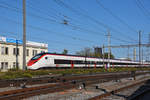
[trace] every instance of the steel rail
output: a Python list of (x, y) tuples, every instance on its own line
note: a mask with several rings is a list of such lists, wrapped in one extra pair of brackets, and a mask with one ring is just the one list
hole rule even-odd
[[(0, 100), (5, 100), (14, 99), (12, 100), (20, 99), (36, 95), (49, 93), (61, 91), (68, 89), (74, 88), (80, 85), (80, 84), (84, 82), (86, 85), (93, 84), (94, 84), (99, 81), (99, 82), (102, 81), (102, 82), (104, 81), (117, 80), (123, 78), (131, 77), (131, 75), (129, 72), (128, 74), (126, 73), (121, 74), (120, 72), (120, 74), (116, 74), (114, 75), (110, 74), (106, 75), (101, 75), (85, 76), (81, 77), (81, 76), (76, 77), (76, 78), (77, 79), (68, 77), (68, 79), (66, 78), (67, 79), (63, 82), (55, 84), (51, 84), (44, 86), (40, 86), (28, 88), (13, 90), (8, 91), (0, 92)], [(142, 73), (138, 73), (137, 75), (145, 74), (144, 72)]]
[[(110, 74), (113, 75), (119, 74), (122, 73), (120, 74), (125, 73), (129, 73), (127, 72), (120, 72), (116, 73), (105, 73), (93, 75), (89, 74), (90, 75), (77, 75), (73, 76), (75, 75), (70, 76), (72, 75), (64, 76), (60, 75), (55, 77), (56, 76), (49, 76), (37, 78), (26, 78), (20, 79), (4, 80), (0, 80), (0, 88), (2, 88), (12, 86), (19, 86), (24, 83), (26, 83), (26, 85), (42, 84), (47, 83), (52, 83), (61, 82), (75, 80), (80, 80), (82, 78), (87, 78), (85, 77), (89, 78), (89, 76), (93, 77), (97, 76), (100, 77), (104, 77)], [(147, 74), (145, 73), (150, 73), (148, 72), (140, 72), (140, 73), (144, 74), (143, 73)], [(136, 74), (139, 74), (139, 72), (138, 73)]]

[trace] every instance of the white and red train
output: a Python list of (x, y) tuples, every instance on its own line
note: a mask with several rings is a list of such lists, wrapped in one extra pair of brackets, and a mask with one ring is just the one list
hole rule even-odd
[[(138, 67), (140, 63), (138, 62), (125, 60), (113, 59), (109, 59), (111, 60), (106, 59), (90, 57), (81, 56), (71, 55), (58, 54), (50, 53), (40, 53), (35, 56), (30, 60), (29, 61), (27, 65), (27, 68), (30, 69), (34, 69), (51, 68), (81, 68), (79, 67), (84, 68), (92, 68), (103, 67), (103, 65), (110, 67)], [(145, 67), (150, 65), (150, 63), (145, 62), (141, 65), (145, 66)], [(111, 65), (108, 65), (109, 64)]]

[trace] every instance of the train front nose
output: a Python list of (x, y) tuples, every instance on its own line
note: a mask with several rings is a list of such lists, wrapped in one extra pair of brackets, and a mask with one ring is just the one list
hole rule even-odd
[(34, 66), (32, 65), (34, 64), (38, 61), (36, 60), (30, 60), (27, 64), (28, 67)]
[(39, 67), (38, 63), (40, 59), (40, 57), (41, 59), (44, 54), (45, 53), (43, 53), (39, 53), (41, 54), (38, 54), (31, 58), (31, 60), (29, 60), (28, 64), (27, 62), (27, 68), (30, 69), (37, 69)]

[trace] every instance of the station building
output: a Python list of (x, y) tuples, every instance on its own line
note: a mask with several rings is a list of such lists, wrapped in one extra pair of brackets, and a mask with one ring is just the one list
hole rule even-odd
[[(24, 68), (23, 67), (23, 47), (22, 43), (23, 44), (22, 40), (17, 40), (12, 38), (8, 38), (0, 36), (0, 70), (5, 70), (12, 69), (18, 67), (20, 69)], [(27, 41), (26, 44), (26, 63), (34, 56), (39, 53), (44, 52), (48, 52), (48, 44), (35, 42), (29, 41)]]

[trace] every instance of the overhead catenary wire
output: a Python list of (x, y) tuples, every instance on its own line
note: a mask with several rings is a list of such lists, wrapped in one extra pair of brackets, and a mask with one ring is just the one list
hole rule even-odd
[[(96, 32), (97, 31), (89, 30), (89, 29), (81, 28), (80, 26), (77, 26), (77, 25), (73, 25), (73, 23), (70, 22), (67, 24), (67, 26), (70, 26), (76, 29), (78, 29), (85, 32), (87, 32), (91, 34), (95, 34), (95, 35), (102, 35), (103, 36), (105, 35), (105, 31), (103, 31), (103, 34), (100, 34), (101, 32)], [(129, 41), (126, 40), (120, 39), (121, 38), (113, 37), (114, 40), (121, 41), (121, 42), (126, 42), (126, 43), (129, 43)], [(75, 20), (65, 15), (61, 14), (60, 11), (59, 14), (63, 15), (63, 16), (66, 16), (68, 18), (72, 20)], [(34, 8), (35, 10), (38, 10)], [(33, 8), (33, 7), (32, 7)], [(56, 10), (55, 11), (56, 11)]]
[(101, 0), (96, 0), (97, 4), (102, 8), (116, 19), (121, 23), (127, 27), (129, 28), (127, 29), (129, 29), (133, 32), (137, 33), (137, 30), (132, 27), (123, 20), (118, 16), (114, 14), (114, 13), (103, 5), (100, 1)]
[[(54, 22), (58, 23), (60, 23), (55, 20), (52, 20), (48, 18), (44, 18), (34, 14), (30, 13), (28, 14), (34, 17), (41, 18), (42, 18), (42, 19)], [(69, 24), (71, 27), (79, 29), (84, 31), (88, 32), (92, 33), (90, 32), (94, 33), (98, 33), (99, 34), (98, 32), (90, 31), (87, 30), (89, 29), (85, 29), (75, 26)], [(128, 41), (121, 39), (117, 39), (116, 37), (114, 38), (113, 39), (124, 42), (128, 42), (129, 43)], [(19, 12), (20, 9), (16, 7), (12, 7), (15, 8), (10, 10), (14, 10), (18, 12)], [(7, 4), (9, 7), (11, 6)], [(74, 39), (76, 39), (75, 37)], [(79, 40), (81, 40), (80, 38)], [(6, 4), (6, 3), (5, 2), (5, 4)], [(3, 6), (2, 5), (2, 7), (3, 7)]]
[[(69, 23), (70, 21), (76, 22), (77, 24), (82, 24), (82, 25), (91, 25), (91, 23), (88, 22), (88, 23), (85, 24), (85, 23), (83, 23), (81, 22), (80, 18), (77, 18), (75, 17), (75, 18), (73, 18), (65, 14), (64, 14), (63, 13), (51, 7), (50, 7), (50, 9), (47, 9), (47, 11), (51, 12), (50, 11), (55, 11), (55, 13), (57, 12), (60, 16), (63, 16), (65, 20), (67, 18), (67, 20), (69, 20)], [(93, 28), (97, 28), (98, 30), (100, 30), (100, 27), (98, 25), (94, 25), (92, 24)], [(101, 29), (101, 31), (103, 31), (104, 32), (104, 30)], [(57, 15), (55, 14), (55, 15)], [(49, 1), (49, 0), (48, 0)], [(71, 2), (71, 1), (70, 2)], [(76, 18), (76, 19), (75, 18)]]
[(135, 2), (137, 6), (145, 16), (146, 18), (150, 20), (150, 16), (147, 12), (147, 11), (143, 5), (139, 0), (135, 0)]
[(145, 13), (146, 11), (149, 16), (150, 14), (149, 10), (146, 9), (141, 0), (137, 0), (138, 2), (145, 11)]
[[(64, 1), (58, 0), (52, 0), (54, 1), (59, 5), (62, 7), (64, 7), (75, 13), (79, 15), (84, 16), (84, 17), (89, 19), (95, 23), (103, 27), (107, 30), (107, 29), (115, 31), (117, 33), (119, 33), (125, 36), (123, 33), (107, 25), (92, 17), (84, 13), (83, 12), (84, 11), (85, 12), (83, 9), (82, 12), (80, 11), (77, 10), (63, 2)], [(129, 41), (129, 38), (132, 42), (136, 42), (138, 41), (134, 39), (128, 36), (127, 36)]]
[[(62, 15), (68, 19), (70, 19), (70, 21), (69, 20), (67, 26), (70, 26), (76, 29), (87, 30), (89, 29), (81, 28), (81, 26), (78, 26), (78, 25), (73, 24), (71, 21), (74, 21), (78, 23), (81, 23), (78, 21), (72, 18), (62, 14), (62, 13), (59, 12), (60, 15)], [(37, 11), (39, 10), (30, 6), (32, 8)], [(101, 34), (97, 32), (99, 36)], [(103, 31), (101, 30), (102, 32), (106, 32), (104, 30)], [(43, 13), (42, 9), (41, 11)], [(102, 35), (104, 35), (103, 33)], [(95, 33), (95, 32), (92, 32)], [(40, 10), (40, 9), (39, 9)]]
[[(60, 33), (57, 33), (53, 31), (48, 30), (50, 31), (48, 32), (56, 33), (56, 34), (70, 38), (75, 39), (73, 40), (78, 40), (83, 41), (81, 40), (88, 42), (93, 42), (95, 41), (84, 39), (83, 39), (69, 35)], [(38, 27), (38, 28), (31, 25), (27, 25), (34, 28), (43, 30), (47, 31), (47, 29), (45, 29)], [(18, 9), (10, 9), (18, 12), (19, 12)], [(40, 16), (37, 16), (32, 14), (32, 16), (40, 18)], [(45, 20), (50, 20), (46, 18), (45, 18)], [(1, 6), (0, 4), (0, 7), (4, 7), (5, 6)], [(6, 6), (5, 8), (7, 8)], [(10, 20), (9, 18), (8, 20)]]
[[(100, 35), (104, 36), (104, 34), (100, 34), (99, 32), (94, 32), (93, 30), (86, 29), (81, 27), (81, 26), (76, 25), (69, 21), (66, 26), (69, 26), (73, 28), (74, 29), (78, 29), (82, 31), (85, 31), (91, 34), (95, 34), (96, 33), (96, 35)], [(64, 15), (62, 16), (66, 17), (72, 21), (73, 20), (75, 19), (73, 19), (72, 18), (62, 14), (59, 12), (59, 14)], [(38, 11), (38, 10), (34, 8), (34, 10)], [(101, 31), (104, 33), (106, 31)], [(80, 23), (78, 20), (77, 23), (79, 22)], [(33, 8), (33, 7), (32, 6), (32, 8)], [(42, 12), (43, 12), (43, 11), (42, 10)], [(75, 20), (75, 21), (76, 21), (77, 20)]]
[[(70, 24), (69, 24), (71, 27), (80, 29), (80, 30), (88, 32), (94, 34), (92, 33), (96, 33), (98, 35), (100, 33), (92, 31), (91, 31), (87, 29), (79, 28), (81, 27), (74, 26)], [(58, 23), (60, 23), (55, 20), (52, 20), (48, 18), (44, 18), (37, 15), (35, 15), (31, 13), (28, 14), (34, 17), (41, 18), (42, 18), (42, 19), (54, 22)], [(3, 7), (9, 9), (19, 12), (20, 9), (16, 8), (16, 7), (13, 9), (9, 8), (11, 7), (8, 5), (9, 7), (1, 6), (0, 4), (0, 7)], [(124, 42), (129, 42), (121, 39), (119, 39), (115, 38), (113, 39), (118, 40)], [(81, 39), (73, 37), (75, 39), (82, 40), (84, 39), (82, 39)], [(89, 42), (93, 42), (90, 40), (88, 40)], [(84, 40), (86, 40), (87, 41), (85, 38)]]
[[(44, 41), (42, 41), (43, 43), (47, 40), (48, 40), (53, 43), (60, 44), (58, 45), (66, 44), (66, 45), (79, 47), (80, 46), (85, 46), (85, 45), (73, 43), (71, 43), (63, 41), (49, 40), (49, 38), (48, 37), (44, 37)], [(18, 34), (16, 32), (12, 32), (11, 30), (11, 32), (6, 30), (1, 30), (0, 28), (0, 32), (7, 33), (11, 34), (11, 37), (9, 34), (9, 37), (13, 38), (17, 38), (16, 35)], [(38, 35), (35, 36), (31, 38), (34, 39), (36, 39), (41, 40), (40, 36), (39, 38)], [(4, 34), (0, 35), (3, 36), (7, 37), (8, 36)], [(32, 33), (31, 32), (31, 34), (32, 34)]]
[[(37, 15), (35, 15), (31, 13), (28, 14), (34, 17), (41, 18), (45, 20), (50, 21), (57, 22), (48, 18), (44, 18)], [(14, 11), (21, 12), (19, 10), (21, 9), (13, 8), (15, 9), (8, 8), (10, 9)], [(74, 39), (79, 40), (83, 40), (83, 39), (71, 36), (68, 37), (72, 37)], [(84, 39), (84, 41), (93, 42), (92, 40), (88, 40)], [(0, 5), (0, 7), (9, 8), (7, 7), (5, 7)], [(63, 35), (67, 37), (69, 36), (65, 34), (64, 34)], [(80, 28), (80, 29), (84, 30), (81, 28)], [(74, 25), (73, 28), (75, 27)], [(59, 23), (58, 21), (57, 23)], [(87, 30), (86, 32), (88, 32)], [(62, 24), (62, 23), (61, 22), (61, 24)], [(31, 25), (31, 27), (32, 27), (32, 26)], [(76, 28), (77, 28), (77, 27), (76, 26)], [(79, 27), (78, 26), (78, 28), (79, 28)]]
[[(63, 28), (69, 29), (71, 28), (76, 31), (76, 30), (81, 32), (85, 34), (91, 34), (99, 36), (104, 36), (105, 32), (104, 30), (103, 33), (100, 29), (100, 31), (97, 29), (91, 30), (91, 26), (93, 27), (91, 24), (90, 28), (86, 26), (84, 29), (84, 24), (87, 24), (83, 22), (80, 23), (82, 24), (78, 24), (78, 21), (79, 23), (81, 19), (78, 19), (76, 23), (76, 21), (72, 15), (71, 16), (65, 15), (65, 13), (63, 11), (59, 13), (55, 12), (55, 10), (53, 14), (52, 15), (49, 7), (48, 9), (50, 10), (45, 10), (41, 7), (42, 8), (35, 7), (34, 5), (30, 5), (30, 3), (27, 4), (28, 12), (29, 12), (27, 16), (30, 19), (36, 20), (40, 21), (37, 23), (42, 22), (41, 25), (42, 26), (36, 27), (38, 24), (35, 25), (34, 23), (33, 26), (31, 22), (31, 27), (29, 26), (27, 27), (34, 30), (29, 31), (29, 34), (35, 34), (32, 31), (36, 30), (37, 34), (37, 35), (34, 36), (35, 35), (31, 35), (31, 39), (35, 39), (36, 42), (36, 39), (42, 41), (44, 41), (40, 35), (38, 37), (38, 35), (40, 32), (44, 34), (49, 33), (50, 33), (54, 30), (50, 27), (43, 27), (42, 25), (45, 21), (47, 25), (50, 25), (51, 23), (57, 23), (63, 26)], [(68, 39), (68, 38), (77, 42), (78, 40), (84, 42), (90, 43), (92, 44), (96, 44), (96, 40), (97, 42), (100, 40), (96, 39), (83, 37), (78, 36), (78, 35), (65, 33), (61, 32), (62, 33), (56, 32), (57, 36), (62, 37), (64, 39)], [(55, 48), (60, 47), (58, 46), (63, 47), (63, 46), (60, 46), (62, 43), (63, 45), (64, 43), (64, 47), (68, 47), (69, 44), (71, 47), (81, 47), (82, 45), (83, 44), (83, 46), (86, 46), (87, 44), (81, 43), (81, 46), (80, 43), (70, 42), (58, 40), (54, 41), (53, 40), (49, 40), (47, 36), (45, 42), (46, 41), (48, 40), (50, 45), (55, 45), (54, 42), (57, 45), (59, 45)], [(18, 14), (21, 12), (20, 8), (18, 9), (17, 7), (16, 9), (10, 6), (8, 6), (2, 3), (0, 3), (1, 7), (0, 8), (11, 9), (16, 10), (16, 12), (20, 12)], [(126, 43), (130, 43), (132, 42), (127, 41), (131, 39), (126, 39), (126, 40), (122, 37), (123, 38), (118, 38), (118, 36), (112, 36), (112, 39)], [(68, 21), (66, 25), (63, 23), (63, 19), (64, 20)], [(12, 20), (18, 20), (19, 17), (20, 19), (20, 16), (17, 16), (17, 18)], [(88, 26), (92, 23), (87, 22)], [(14, 14), (12, 17), (12, 19), (15, 16)], [(64, 35), (58, 35), (60, 34), (66, 34)], [(100, 25), (97, 24), (98, 28)], [(11, 12), (9, 12), (13, 14), (15, 13)], [(81, 12), (82, 14), (82, 10), (81, 8)], [(9, 22), (9, 20), (5, 23)], [(90, 16), (92, 15), (87, 14)], [(114, 33), (114, 30), (110, 30), (113, 31)], [(49, 35), (50, 37), (50, 34), (46, 34)], [(29, 22), (30, 21), (26, 22), (29, 23)], [(12, 28), (8, 29), (11, 30), (11, 29)], [(78, 6), (77, 9), (78, 11)], [(64, 10), (66, 9), (61, 9)], [(61, 16), (58, 15), (60, 14)], [(11, 16), (7, 16), (10, 17), (11, 17)], [(72, 36), (74, 37), (69, 37)], [(1, 16), (3, 16), (2, 14)], [(3, 20), (2, 18), (1, 20)], [(55, 25), (57, 24), (53, 24)], [(96, 25), (95, 23), (94, 25)], [(96, 38), (98, 38), (97, 36)], [(36, 9), (37, 8), (39, 9)], [(3, 9), (2, 10), (3, 12)], [(44, 14), (43, 12), (44, 11)], [(31, 18), (32, 17), (34, 18)], [(55, 35), (55, 32), (54, 33)], [(69, 36), (66, 36), (67, 35)]]
[[(44, 32), (49, 33), (55, 33), (55, 35), (66, 37), (70, 38), (74, 40), (78, 40), (84, 42), (88, 42), (92, 43), (94, 41), (89, 40), (83, 39), (76, 37), (68, 35), (55, 32), (48, 29), (43, 28), (31, 25), (28, 24), (27, 27), (30, 28)], [(18, 24), (23, 24), (19, 22), (17, 22), (15, 21), (5, 17), (5, 18), (1, 16), (0, 15), (1, 19), (11, 22)], [(94, 42), (94, 43), (95, 43), (96, 42)]]
[[(45, 15), (46, 15), (55, 19), (56, 21), (56, 19), (59, 20), (59, 19), (63, 20), (64, 18), (64, 14), (63, 16), (60, 12), (58, 16), (57, 14), (53, 12), (49, 12), (48, 10), (40, 10), (42, 9), (38, 7), (37, 9), (37, 7), (35, 8), (31, 5), (34, 5), (30, 2), (32, 1), (28, 1), (27, 6), (28, 7), (35, 11), (39, 13), (39, 12), (44, 14)], [(54, 10), (56, 9), (51, 9)], [(51, 14), (50, 15), (50, 13), (51, 13)]]
[[(62, 43), (70, 46), (69, 47), (71, 46), (74, 47), (75, 46), (75, 47), (78, 47), (82, 45), (78, 45), (78, 44), (70, 44), (70, 43), (62, 42), (62, 41), (54, 41), (54, 40), (50, 40), (48, 38), (44, 38), (44, 41), (40, 41), (41, 43), (46, 43), (45, 41), (49, 40), (50, 41), (50, 44), (49, 45), (51, 46), (54, 45), (54, 47), (53, 48), (49, 48), (53, 50), (60, 51), (60, 49), (57, 48), (61, 46), (56, 46), (56, 45), (62, 45)], [(0, 36), (2, 36), (2, 37), (13, 38), (13, 39), (21, 40), (20, 39), (15, 37), (16, 36), (16, 32), (10, 32), (10, 31), (7, 31), (5, 30), (5, 31), (4, 30), (0, 30), (0, 32), (3, 32), (3, 33), (12, 33), (13, 34), (13, 36), (11, 36), (9, 35), (8, 37), (7, 35), (4, 34), (0, 35)], [(40, 37), (34, 36), (34, 39), (41, 40), (41, 38)], [(66, 49), (70, 51), (70, 49), (69, 48), (63, 48), (63, 49)], [(72, 52), (77, 52), (75, 50), (71, 50)], [(52, 52), (51, 50), (50, 52)], [(53, 43), (51, 44), (51, 43)], [(56, 47), (54, 48), (54, 47)], [(38, 41), (39, 42), (39, 41)], [(55, 43), (55, 44), (54, 43)]]
[[(100, 32), (95, 32), (95, 31), (83, 28), (81, 28), (81, 26), (76, 25), (72, 24), (74, 23), (68, 22), (66, 26), (68, 27), (68, 26), (74, 29), (78, 29), (82, 31), (87, 32), (91, 34), (101, 35), (104, 36), (104, 34), (100, 34), (98, 33)], [(34, 10), (38, 11), (37, 10), (37, 9), (34, 8)], [(72, 19), (70, 17), (67, 18)], [(104, 33), (104, 31), (102, 32)]]

